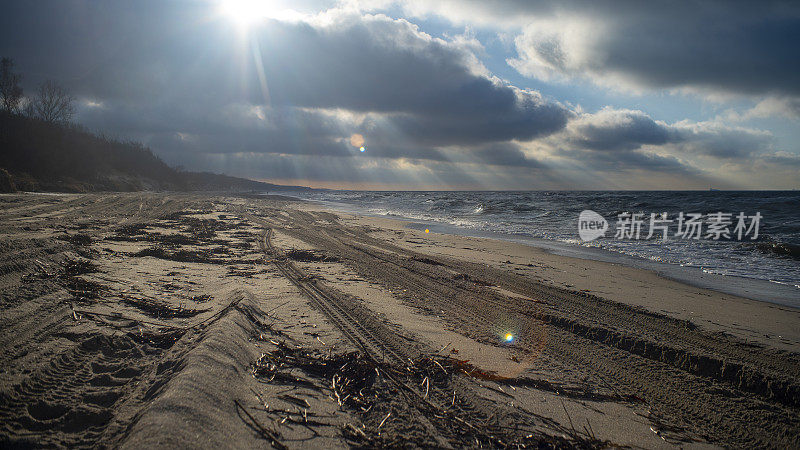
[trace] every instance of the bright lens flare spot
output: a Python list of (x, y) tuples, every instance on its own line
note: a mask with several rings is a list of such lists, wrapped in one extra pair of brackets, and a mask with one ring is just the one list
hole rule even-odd
[(366, 148), (362, 146), (359, 148), (360, 152), (365, 152)]
[(504, 337), (505, 342), (512, 342), (514, 339), (514, 335), (511, 333), (507, 333)]
[(425, 229), (424, 231), (425, 233), (429, 233), (429, 229)]
[(361, 147), (365, 145), (365, 139), (363, 135), (358, 133), (355, 133), (351, 135), (349, 139), (352, 146), (357, 147)]

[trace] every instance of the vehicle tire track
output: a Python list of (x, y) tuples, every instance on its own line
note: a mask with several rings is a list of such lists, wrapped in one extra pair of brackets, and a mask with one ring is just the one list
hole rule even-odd
[[(487, 322), (517, 318), (550, 337), (544, 351), (567, 364), (581, 364), (588, 373), (600, 372), (620, 390), (641, 397), (655, 410), (701, 436), (731, 445), (766, 444), (759, 436), (780, 436), (785, 444), (800, 441), (796, 376), (798, 365), (768, 349), (755, 349), (736, 342), (712, 338), (680, 321), (616, 304), (596, 297), (541, 285), (509, 272), (482, 265), (429, 256), (397, 247), (341, 227), (326, 215), (324, 224), (317, 222), (311, 213), (301, 212), (281, 221), (287, 234), (316, 248), (336, 255), (362, 276), (397, 292), (412, 305), (436, 313), (443, 312), (454, 329), (471, 337), (480, 336), (490, 344), (492, 331)], [(471, 281), (482, 280), (544, 301), (537, 302), (510, 298)], [(516, 347), (524, 347), (536, 342), (522, 338)], [(745, 403), (757, 413), (747, 413), (741, 409)], [(453, 273), (467, 274), (466, 279), (453, 279)], [(613, 325), (625, 321), (629, 327)]]
[[(454, 432), (465, 427), (479, 429), (469, 422), (479, 423), (499, 442), (507, 444), (531, 437), (529, 430), (521, 435), (526, 421), (515, 413), (508, 412), (501, 404), (484, 404), (470, 385), (455, 377), (447, 387), (428, 385), (428, 392), (423, 392), (385, 371), (384, 375), (402, 391), (410, 394), (405, 399), (406, 406), (416, 410), (410, 417), (419, 422), (432, 434), (431, 438), (441, 447), (473, 445), (475, 441), (463, 441), (463, 433)], [(287, 259), (281, 257), (271, 242), (272, 230), (266, 222), (252, 216), (251, 219), (265, 225), (260, 244), (262, 249), (285, 276), (302, 291), (323, 314), (352, 342), (377, 364), (391, 363), (398, 367), (410, 367), (426, 353), (424, 349), (415, 349), (377, 318), (374, 313), (355, 299), (331, 289), (306, 276), (297, 266)], [(454, 402), (457, 395), (462, 406), (461, 413), (467, 416), (466, 420), (450, 414), (444, 404)]]

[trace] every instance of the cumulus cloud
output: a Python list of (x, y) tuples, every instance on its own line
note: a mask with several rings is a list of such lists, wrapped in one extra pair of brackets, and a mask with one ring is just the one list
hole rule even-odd
[(276, 23), (266, 27), (258, 37), (273, 103), (287, 103), (300, 106), (344, 109), (382, 113), (401, 132), (423, 145), (448, 145), (459, 139), (473, 142), (531, 138), (559, 130), (565, 125), (570, 112), (560, 104), (544, 100), (538, 92), (518, 89), (479, 73), (470, 51), (458, 43), (430, 37), (405, 20), (396, 20), (383, 16), (361, 16), (338, 12), (329, 12), (310, 22), (299, 24)]
[(719, 159), (747, 159), (774, 150), (774, 138), (770, 132), (763, 130), (741, 127), (735, 127), (712, 121), (706, 122), (700, 122), (680, 121), (670, 126), (676, 134), (676, 139), (671, 144), (685, 155), (703, 155)]
[(574, 117), (563, 131), (542, 140), (550, 154), (578, 162), (589, 168), (608, 171), (642, 170), (698, 176), (708, 169), (729, 162), (740, 163), (761, 157), (773, 151), (774, 140), (771, 134), (762, 130), (729, 126), (716, 122), (700, 122), (682, 121), (670, 124), (653, 118), (641, 111), (606, 107), (595, 113), (583, 113)]
[(584, 149), (606, 151), (628, 151), (637, 149), (644, 145), (661, 145), (675, 140), (677, 136), (674, 132), (666, 123), (654, 120), (642, 111), (630, 110), (620, 110), (607, 107), (594, 114), (584, 114), (579, 116), (569, 124), (565, 139), (571, 146)]
[(797, 169), (800, 168), (800, 155), (794, 153), (786, 152), (781, 151), (769, 154), (760, 155), (759, 160), (764, 162)]
[(387, 3), (401, 8), (408, 14), (416, 16), (438, 16), (457, 24), (478, 23), (487, 28), (516, 33), (515, 44), (517, 55), (507, 61), (523, 75), (545, 79), (587, 79), (624, 90), (692, 88), (712, 92), (729, 92), (748, 95), (776, 93), (800, 94), (800, 51), (794, 43), (800, 40), (800, 4), (787, 0), (748, 1), (734, 0), (643, 2), (621, 0), (467, 1), (445, 0), (441, 1), (401, 0), (394, 2), (363, 0), (355, 3), (366, 9), (386, 9)]
[(768, 97), (756, 103), (756, 105), (742, 113), (730, 110), (724, 115), (725, 119), (736, 122), (745, 121), (753, 119), (776, 118), (792, 119), (793, 120), (800, 119), (800, 97)]
[[(338, 110), (372, 115), (373, 129), (343, 131), (346, 136), (358, 131), (370, 141), (395, 146), (445, 146), (468, 142), (474, 144), (532, 138), (561, 130), (571, 112), (556, 102), (546, 100), (536, 91), (518, 89), (486, 74), (463, 39), (448, 41), (425, 34), (411, 23), (381, 15), (360, 15), (334, 10), (299, 21), (285, 22), (270, 20), (250, 33), (245, 41), (237, 31), (200, 19), (201, 13), (190, 8), (185, 11), (163, 6), (150, 13), (131, 12), (144, 28), (118, 38), (112, 65), (95, 61), (80, 69), (71, 64), (55, 65), (46, 60), (26, 60), (26, 54), (83, 52), (60, 41), (32, 42), (11, 52), (22, 55), (20, 66), (65, 78), (78, 94), (119, 105), (87, 120), (122, 129), (124, 124), (135, 130), (171, 128), (189, 132), (258, 122), (253, 110), (239, 111), (235, 118), (223, 124), (233, 105), (263, 105), (284, 115), (272, 114), (256, 126), (263, 136), (266, 124), (285, 126), (284, 134), (319, 136), (348, 125), (368, 127), (368, 122), (344, 124), (341, 119), (302, 111), (306, 109)], [(270, 147), (287, 143), (264, 139), (265, 151), (275, 151)], [(123, 4), (117, 4), (120, 13), (126, 10)], [(193, 26), (182, 25), (188, 17)], [(70, 76), (84, 69), (81, 77)], [(75, 28), (85, 25), (77, 19)], [(169, 17), (176, 21), (167, 27)], [(72, 0), (72, 9), (80, 1)]]

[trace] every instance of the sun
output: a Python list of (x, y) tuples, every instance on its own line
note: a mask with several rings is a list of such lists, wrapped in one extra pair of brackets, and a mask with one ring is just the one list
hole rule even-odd
[(221, 12), (234, 20), (242, 26), (249, 25), (259, 19), (264, 17), (266, 2), (257, 0), (223, 0), (220, 6)]
[(220, 4), (220, 9), (222, 13), (237, 22), (240, 26), (245, 27), (249, 26), (262, 19), (274, 16), (277, 11), (274, 6), (274, 3), (269, 0), (222, 0)]

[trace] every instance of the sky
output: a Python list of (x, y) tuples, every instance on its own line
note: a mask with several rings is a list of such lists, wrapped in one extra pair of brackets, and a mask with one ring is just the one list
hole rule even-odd
[(456, 190), (615, 189), (800, 189), (800, 1), (698, 1), (570, 0), (520, 1), (384, 0), (6, 0), (0, 18), (0, 55), (12, 57), (28, 93), (44, 80), (55, 79), (75, 95), (77, 108), (75, 121), (98, 133), (143, 142), (170, 165), (284, 184), (353, 189)]

